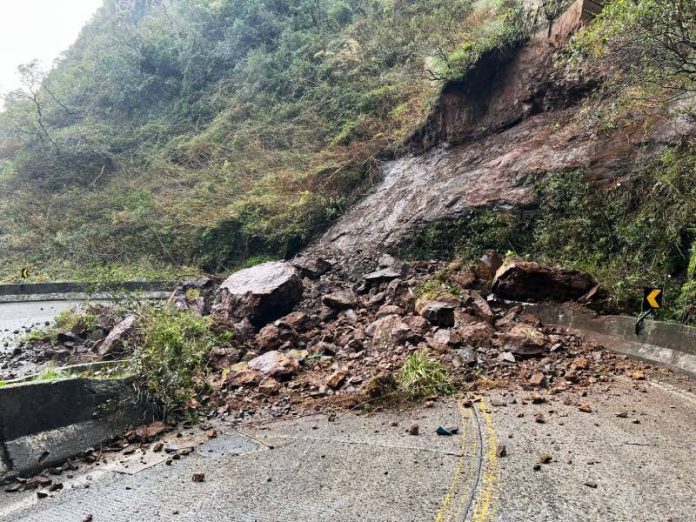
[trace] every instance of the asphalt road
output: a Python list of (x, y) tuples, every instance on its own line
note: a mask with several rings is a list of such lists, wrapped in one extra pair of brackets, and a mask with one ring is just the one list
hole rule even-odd
[[(217, 426), (220, 436), (204, 443), (195, 453), (167, 466), (163, 452), (110, 457), (110, 463), (82, 468), (73, 479), (58, 478), (66, 488), (40, 501), (33, 492), (0, 494), (0, 521), (78, 521), (90, 513), (95, 521), (167, 520), (294, 521), (598, 521), (696, 521), (696, 474), (693, 462), (693, 445), (696, 440), (696, 383), (690, 379), (663, 381), (617, 382), (596, 386), (584, 398), (575, 392), (548, 397), (542, 405), (526, 400), (528, 392), (490, 391), (472, 410), (451, 399), (429, 408), (364, 415), (346, 415), (331, 423), (324, 415), (279, 421), (264, 425), (233, 428), (222, 423)], [(207, 438), (186, 432), (179, 438), (172, 435), (170, 441), (182, 445)], [(461, 428), (455, 437), (439, 436), (434, 432), (439, 425)], [(419, 425), (420, 435), (409, 435), (405, 429), (414, 422)], [(579, 411), (578, 400), (589, 403), (593, 412)], [(193, 473), (204, 472), (205, 482), (192, 482)], [(534, 419), (539, 412), (546, 418), (543, 424)], [(551, 461), (540, 465), (544, 453)]]
[(46, 321), (51, 321), (57, 314), (66, 309), (81, 305), (79, 301), (46, 301), (42, 302), (0, 303), (0, 341), (9, 340), (14, 337), (13, 332), (17, 330), (23, 331), (25, 327), (29, 327), (35, 324), (41, 325)]
[[(130, 456), (108, 456), (109, 462), (84, 467), (69, 477), (54, 478), (64, 484), (64, 489), (39, 500), (34, 492), (0, 493), (0, 521), (78, 521), (90, 513), (95, 521), (169, 520), (294, 521), (584, 521), (696, 521), (696, 471), (693, 447), (696, 442), (696, 381), (683, 377), (667, 377), (645, 381), (620, 380), (580, 390), (545, 396), (546, 402), (533, 404), (527, 391), (490, 390), (470, 409), (451, 399), (433, 407), (368, 415), (347, 415), (331, 423), (324, 415), (235, 428), (220, 421), (216, 426), (220, 436), (209, 441), (200, 430), (170, 438), (174, 444), (203, 443), (194, 454), (166, 465), (164, 453), (138, 452)], [(49, 320), (61, 310), (79, 303), (59, 302), (0, 304), (0, 331)], [(459, 433), (451, 437), (436, 435), (437, 426), (459, 427)], [(419, 424), (419, 436), (409, 435), (405, 429), (413, 423)], [(192, 482), (192, 474), (203, 471), (205, 482)], [(587, 402), (592, 412), (579, 411), (579, 402)], [(534, 418), (541, 412), (543, 424)]]

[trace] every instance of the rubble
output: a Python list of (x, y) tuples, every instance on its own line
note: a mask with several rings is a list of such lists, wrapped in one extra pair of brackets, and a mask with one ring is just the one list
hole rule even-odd
[[(572, 394), (624, 375), (639, 381), (652, 371), (645, 363), (629, 360), (562, 328), (549, 327), (518, 304), (490, 298), (490, 281), (483, 280), (481, 267), (454, 266), (434, 261), (402, 263), (391, 256), (381, 257), (376, 271), (344, 271), (340, 262), (332, 261), (330, 267), (305, 257), (301, 266), (317, 268), (302, 281), (294, 265), (282, 262), (269, 263), (239, 272), (222, 283), (211, 311), (215, 331), (231, 331), (231, 345), (213, 347), (208, 353), (207, 395), (188, 405), (239, 421), (261, 416), (280, 417), (297, 411), (343, 408), (394, 394), (396, 373), (410, 354), (422, 349), (442, 363), (456, 390), (481, 390), (489, 386), (525, 389), (532, 394), (525, 400), (538, 404), (545, 402), (545, 395), (563, 393), (576, 408), (582, 405)], [(439, 295), (434, 299), (416, 299), (420, 288), (446, 267), (456, 295)], [(78, 336), (75, 346), (61, 349), (98, 356), (95, 346), (105, 346)], [(101, 334), (118, 339), (126, 317), (108, 317), (104, 311), (105, 323), (112, 326)], [(9, 361), (26, 357), (34, 348), (29, 345)], [(510, 285), (514, 278), (501, 277), (502, 266), (496, 279)], [(531, 422), (546, 423), (544, 415), (539, 411)], [(146, 432), (135, 434), (138, 441), (153, 438)], [(361, 273), (382, 274), (362, 280)], [(46, 344), (40, 344), (43, 358), (48, 351)], [(496, 266), (491, 253), (486, 266)]]

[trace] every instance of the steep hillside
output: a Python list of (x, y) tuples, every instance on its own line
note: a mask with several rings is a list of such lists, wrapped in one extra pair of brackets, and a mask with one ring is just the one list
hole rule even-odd
[(427, 115), (444, 78), (460, 75), (485, 52), (522, 38), (522, 11), (511, 1), (421, 0), (408, 2), (373, 0), (233, 0), (190, 2), (183, 0), (107, 0), (80, 38), (46, 77), (34, 67), (25, 68), (25, 89), (10, 96), (0, 120), (3, 196), (0, 221), (4, 274), (14, 275), (17, 263), (34, 265), (34, 272), (53, 277), (75, 275), (103, 265), (132, 266), (137, 271), (168, 266), (192, 266), (214, 271), (226, 269), (255, 256), (287, 256), (296, 252), (360, 196), (379, 174), (378, 155), (391, 154)]
[(159, 276), (199, 270), (222, 271), (270, 257), (290, 257), (329, 229), (313, 248), (355, 259), (359, 250), (386, 250), (413, 257), (476, 257), (487, 247), (588, 269), (610, 287), (621, 307), (632, 308), (643, 284), (666, 284), (673, 304), (667, 313), (676, 320), (691, 321), (696, 317), (696, 153), (693, 98), (696, 73), (696, 6), (664, 0), (613, 0), (603, 7), (594, 1), (438, 0), (208, 0), (108, 0), (77, 42), (47, 76), (33, 66), (24, 67), (25, 90), (10, 95), (0, 119), (0, 276), (13, 277), (18, 266), (28, 264), (43, 277)]

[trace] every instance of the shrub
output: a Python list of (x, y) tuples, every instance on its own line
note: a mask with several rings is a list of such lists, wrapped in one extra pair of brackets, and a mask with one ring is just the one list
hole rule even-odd
[(231, 332), (215, 333), (210, 330), (211, 320), (207, 317), (202, 317), (186, 311), (174, 311), (167, 308), (152, 308), (142, 314), (139, 328), (140, 342), (135, 352), (132, 363), (133, 372), (139, 376), (139, 385), (149, 398), (153, 399), (160, 405), (165, 416), (169, 415), (191, 405), (190, 401), (206, 390), (205, 377), (208, 373), (207, 358), (209, 352), (214, 346), (227, 345), (232, 341)]
[(431, 356), (424, 350), (420, 350), (409, 355), (404, 362), (403, 366), (399, 371), (396, 379), (400, 390), (413, 399), (420, 398), (435, 394), (449, 394), (453, 392), (453, 388), (446, 370), (442, 364)]

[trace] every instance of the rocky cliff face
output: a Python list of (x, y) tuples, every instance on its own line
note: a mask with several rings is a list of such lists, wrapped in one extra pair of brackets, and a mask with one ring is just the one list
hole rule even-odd
[(555, 58), (574, 32), (591, 19), (599, 6), (587, 0), (578, 0), (550, 26), (542, 26), (527, 42), (515, 49), (498, 50), (482, 58), (477, 67), (462, 80), (445, 86), (437, 106), (426, 122), (410, 141), (410, 154), (384, 165), (383, 178), (370, 194), (339, 220), (313, 248), (339, 253), (362, 251), (395, 251), (411, 232), (428, 223), (462, 217), (475, 208), (488, 207), (508, 208), (534, 206), (535, 200), (533, 185), (551, 173), (582, 168), (588, 180), (600, 186), (607, 186), (638, 170), (650, 157), (694, 131), (695, 122), (683, 112), (665, 109), (657, 112), (632, 114), (619, 132), (600, 131), (580, 115), (583, 103), (603, 79), (554, 66)]

